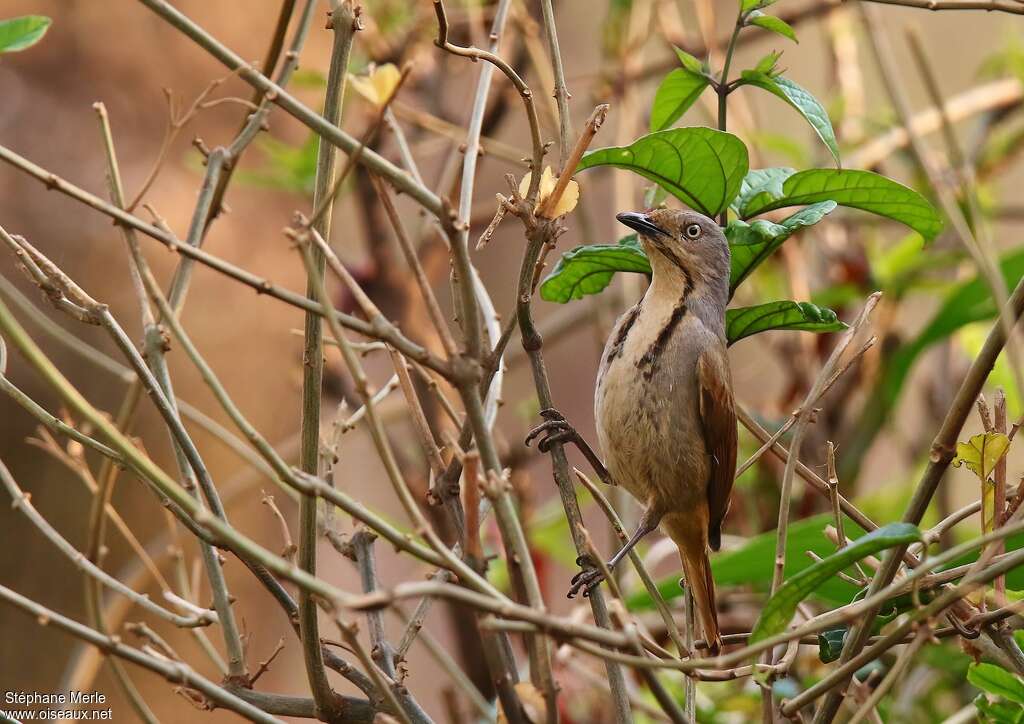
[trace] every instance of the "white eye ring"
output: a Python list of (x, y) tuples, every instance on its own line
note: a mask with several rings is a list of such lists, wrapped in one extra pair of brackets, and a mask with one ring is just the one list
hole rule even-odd
[(687, 226), (685, 232), (687, 237), (691, 239), (696, 239), (702, 234), (702, 230), (699, 224), (694, 223)]

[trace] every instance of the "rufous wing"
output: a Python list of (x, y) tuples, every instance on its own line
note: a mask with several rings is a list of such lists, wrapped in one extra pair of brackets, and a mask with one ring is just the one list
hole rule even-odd
[(728, 509), (736, 467), (737, 445), (737, 424), (728, 358), (724, 346), (705, 349), (698, 361), (698, 372), (700, 411), (706, 446), (711, 456), (711, 467), (707, 491), (709, 507), (709, 544), (712, 550), (718, 550), (721, 542), (721, 526)]

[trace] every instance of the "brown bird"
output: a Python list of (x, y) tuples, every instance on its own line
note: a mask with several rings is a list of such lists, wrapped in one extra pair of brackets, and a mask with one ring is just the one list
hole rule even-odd
[[(727, 512), (736, 467), (737, 429), (725, 332), (725, 310), (729, 298), (730, 252), (725, 236), (714, 220), (692, 211), (661, 209), (646, 213), (619, 213), (616, 219), (637, 232), (652, 267), (652, 281), (642, 300), (619, 318), (603, 351), (595, 393), (595, 417), (600, 445), (605, 454), (606, 470), (598, 457), (555, 409), (542, 412), (548, 421), (533, 431), (527, 440), (546, 432), (539, 448), (546, 451), (555, 440), (577, 444), (604, 480), (625, 487), (645, 508), (637, 530), (607, 564), (611, 570), (644, 536), (660, 526), (678, 547), (686, 582), (690, 589), (709, 650), (716, 654), (721, 644), (708, 550), (720, 548), (722, 522)], [(592, 568), (573, 577), (570, 598), (582, 589), (585, 595), (604, 578), (599, 570)]]

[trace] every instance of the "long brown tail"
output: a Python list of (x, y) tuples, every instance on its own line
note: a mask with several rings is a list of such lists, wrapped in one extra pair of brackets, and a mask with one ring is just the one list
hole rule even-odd
[(685, 577), (685, 582), (692, 594), (695, 610), (711, 655), (717, 655), (721, 649), (722, 643), (717, 615), (715, 589), (706, 548), (689, 545), (680, 545), (679, 550)]

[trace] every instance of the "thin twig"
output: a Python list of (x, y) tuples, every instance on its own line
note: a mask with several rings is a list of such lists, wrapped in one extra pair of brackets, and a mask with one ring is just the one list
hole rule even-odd
[(234, 711), (248, 720), (265, 724), (283, 724), (281, 721), (267, 714), (205, 678), (180, 662), (171, 662), (149, 655), (123, 644), (116, 638), (103, 635), (52, 610), (44, 607), (4, 586), (0, 586), (0, 600), (32, 616), (37, 623), (44, 626), (53, 626), (93, 645), (110, 654), (149, 670), (164, 678), (171, 683), (182, 684), (200, 692), (218, 706)]

